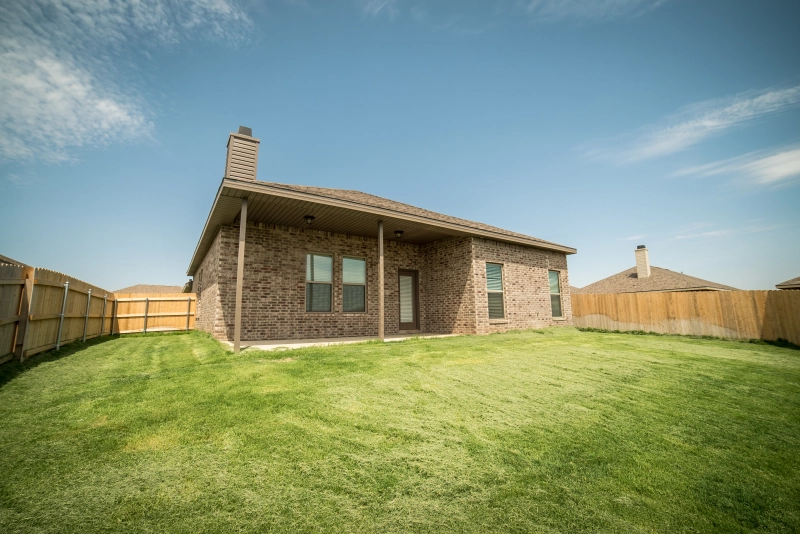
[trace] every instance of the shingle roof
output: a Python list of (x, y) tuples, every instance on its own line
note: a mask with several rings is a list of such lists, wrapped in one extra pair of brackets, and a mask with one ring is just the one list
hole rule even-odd
[(636, 267), (631, 268), (584, 287), (579, 292), (592, 294), (605, 293), (659, 292), (668, 291), (715, 290), (736, 290), (736, 288), (716, 283), (675, 272), (670, 270), (652, 266), (650, 277), (638, 279)]
[(305, 193), (313, 194), (345, 201), (355, 202), (369, 206), (391, 210), (406, 214), (421, 216), (437, 221), (458, 224), (480, 230), (495, 232), (509, 236), (533, 240), (543, 244), (561, 246), (556, 243), (477, 222), (454, 217), (370, 194), (355, 190), (351, 190), (266, 182), (256, 182), (275, 187)]
[(582, 291), (582, 289), (578, 287), (573, 286), (569, 286), (570, 293), (572, 294), (581, 293)]
[(182, 286), (161, 285), (138, 284), (133, 286), (128, 287), (114, 291), (114, 293), (119, 293), (123, 294), (132, 293), (182, 293)]
[(777, 289), (800, 289), (800, 276), (799, 276), (792, 279), (788, 280), (776, 285)]
[(421, 245), (451, 236), (474, 237), (553, 251), (566, 254), (575, 254), (577, 249), (477, 222), (457, 218), (368, 194), (359, 191), (223, 178), (187, 270), (187, 275), (191, 276), (195, 274), (221, 226), (234, 225), (240, 215), (243, 198), (248, 200), (248, 224), (274, 224), (282, 226), (305, 226), (302, 219), (313, 210), (321, 210), (325, 216), (315, 223), (315, 230), (376, 239), (379, 220), (390, 225), (405, 225), (407, 242)]

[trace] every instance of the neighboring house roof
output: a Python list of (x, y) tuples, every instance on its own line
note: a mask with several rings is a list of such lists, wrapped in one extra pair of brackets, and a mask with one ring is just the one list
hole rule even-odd
[(23, 263), (10, 258), (3, 255), (0, 255), (0, 263), (17, 265), (25, 267), (29, 267), (27, 265)]
[(582, 292), (582, 289), (578, 287), (573, 286), (569, 286), (569, 289), (571, 294), (580, 293)]
[(579, 292), (583, 294), (618, 293), (647, 292), (719, 290), (736, 290), (736, 288), (712, 282), (662, 268), (651, 266), (651, 275), (646, 278), (638, 278), (636, 266), (584, 287)]
[(403, 242), (422, 244), (452, 236), (466, 236), (479, 237), (572, 254), (577, 253), (576, 249), (481, 223), (453, 217), (358, 191), (224, 178), (221, 184), (187, 272), (191, 277), (199, 266), (220, 226), (233, 224), (240, 212), (243, 198), (248, 197), (248, 222), (272, 224), (305, 228), (303, 215), (313, 215), (317, 218), (311, 229), (316, 230), (369, 237), (377, 237), (377, 220), (384, 220), (385, 236), (389, 239), (394, 230), (404, 230)]
[(114, 291), (114, 293), (119, 293), (123, 294), (132, 293), (182, 293), (182, 286), (160, 285), (139, 284)]
[(798, 277), (791, 279), (776, 285), (777, 289), (800, 289), (800, 275)]

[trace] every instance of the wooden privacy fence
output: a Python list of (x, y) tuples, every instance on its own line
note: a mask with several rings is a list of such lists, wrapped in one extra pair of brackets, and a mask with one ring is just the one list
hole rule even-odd
[(800, 291), (700, 291), (694, 292), (668, 292), (613, 294), (572, 294), (572, 303), (574, 326), (624, 331), (643, 331), (661, 333), (706, 336), (736, 339), (760, 339), (774, 341), (781, 339), (800, 345)]
[(115, 294), (115, 333), (123, 333), (157, 331), (182, 330), (195, 329), (195, 318), (196, 298), (195, 294), (179, 294), (152, 293), (150, 294)]
[(111, 311), (108, 304), (114, 300), (113, 293), (60, 273), (44, 269), (5, 264), (0, 266), (0, 334), (0, 364), (8, 361), (15, 356), (21, 360), (35, 354), (79, 339), (84, 340), (93, 338), (109, 332), (111, 327)]
[(79, 339), (83, 341), (104, 335), (121, 333), (193, 329), (196, 298), (194, 294), (154, 294), (118, 295), (61, 273), (45, 269), (6, 264), (0, 264), (0, 364), (16, 358), (21, 361), (35, 354)]

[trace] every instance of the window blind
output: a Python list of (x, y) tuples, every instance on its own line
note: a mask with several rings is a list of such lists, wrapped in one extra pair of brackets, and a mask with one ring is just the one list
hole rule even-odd
[(342, 279), (343, 283), (342, 298), (342, 312), (357, 313), (366, 311), (366, 260), (362, 258), (356, 258), (344, 257), (342, 265)]
[(414, 320), (414, 297), (413, 278), (412, 276), (400, 275), (399, 281), (400, 299), (400, 323), (412, 323)]
[(333, 260), (332, 256), (313, 254), (307, 254), (306, 285), (306, 312), (330, 312), (332, 300), (332, 264)]
[(343, 283), (364, 284), (366, 283), (366, 263), (365, 259), (344, 257), (343, 260), (343, 269), (342, 273), (343, 279)]
[(488, 315), (489, 319), (504, 319), (503, 278), (503, 265), (494, 263), (487, 263), (486, 266), (487, 291), (488, 295)]
[(332, 256), (309, 254), (307, 256), (307, 281), (312, 282), (332, 282)]
[(306, 311), (311, 312), (331, 312), (331, 284), (315, 283), (308, 283), (306, 291), (307, 298), (306, 301)]
[(560, 289), (559, 271), (548, 271), (549, 284), (551, 301), (552, 317), (563, 317)]

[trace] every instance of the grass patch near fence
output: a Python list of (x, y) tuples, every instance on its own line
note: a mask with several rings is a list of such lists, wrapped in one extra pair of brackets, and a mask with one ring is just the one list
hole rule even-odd
[(658, 336), (661, 337), (668, 336), (689, 339), (722, 340), (726, 340), (744, 343), (771, 345), (779, 347), (800, 350), (800, 346), (782, 338), (776, 340), (750, 339), (733, 339), (704, 335), (677, 334), (673, 333), (664, 333), (642, 330), (613, 330), (590, 327), (578, 327), (577, 331), (586, 332), (635, 335)]
[(728, 341), (597, 333), (565, 328), (476, 337), (463, 337), (266, 352), (250, 349), (235, 355), (205, 334), (126, 336), (72, 345), (25, 362), (0, 365), (0, 532), (85, 532), (108, 531), (187, 532), (555, 532), (799, 531), (800, 522), (800, 356), (795, 349)]

